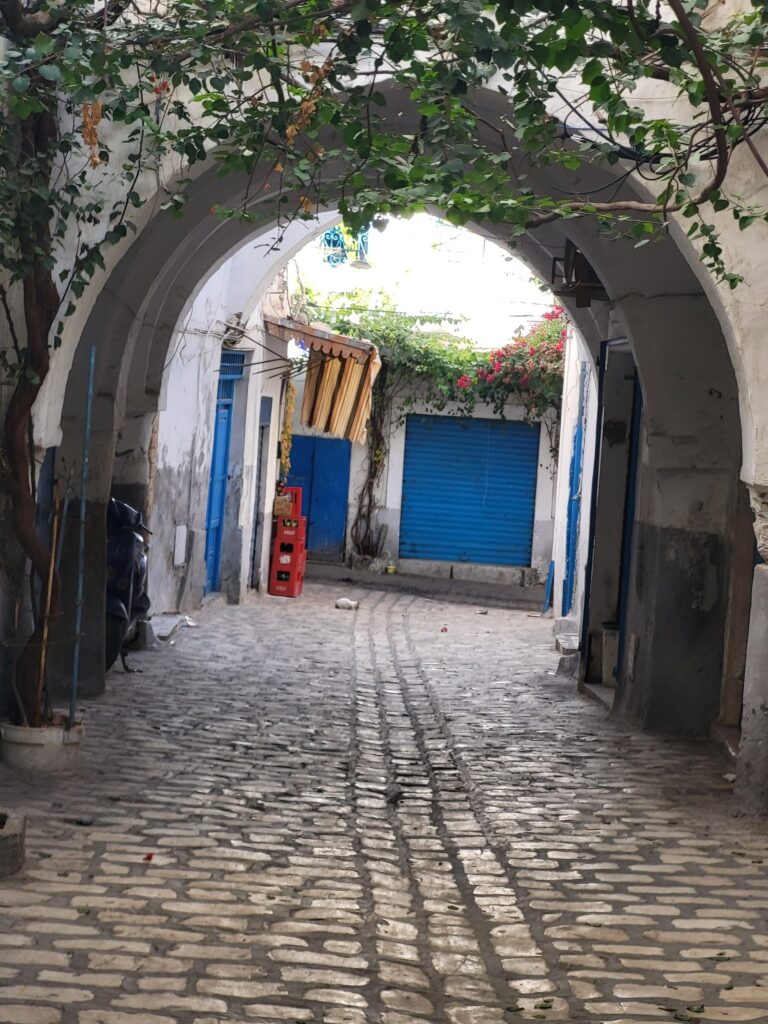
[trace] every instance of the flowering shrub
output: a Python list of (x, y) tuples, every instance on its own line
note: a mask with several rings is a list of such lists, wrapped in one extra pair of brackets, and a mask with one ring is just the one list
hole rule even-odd
[(524, 407), (527, 420), (542, 419), (548, 412), (558, 414), (562, 396), (564, 353), (568, 322), (564, 308), (556, 304), (527, 333), (514, 339), (511, 343), (489, 354), (471, 370), (462, 374), (455, 382), (460, 400), (470, 407), (481, 401), (491, 406), (496, 414), (503, 414), (505, 406), (512, 400)]

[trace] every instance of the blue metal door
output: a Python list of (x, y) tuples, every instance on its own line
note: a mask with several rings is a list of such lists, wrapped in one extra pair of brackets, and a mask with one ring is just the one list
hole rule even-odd
[(315, 560), (342, 561), (344, 556), (350, 469), (351, 443), (346, 440), (307, 436), (294, 436), (291, 450), (291, 468), (288, 478), (288, 485), (303, 487), (302, 514), (307, 517), (307, 556)]
[(410, 415), (407, 420), (399, 553), (404, 558), (525, 566), (530, 565), (538, 468), (539, 425), (488, 419), (462, 419), (457, 417)]

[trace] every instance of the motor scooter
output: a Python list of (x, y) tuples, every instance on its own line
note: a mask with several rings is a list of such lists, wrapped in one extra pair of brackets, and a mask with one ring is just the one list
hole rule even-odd
[(107, 509), (107, 546), (105, 662), (108, 671), (120, 655), (125, 671), (130, 671), (125, 659), (126, 648), (137, 636), (140, 622), (147, 617), (150, 601), (146, 591), (147, 581), (147, 542), (150, 532), (144, 523), (141, 512), (114, 498), (110, 498)]

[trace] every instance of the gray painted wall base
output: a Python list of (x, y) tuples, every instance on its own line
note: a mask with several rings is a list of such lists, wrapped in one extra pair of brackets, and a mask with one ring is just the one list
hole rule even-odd
[(634, 600), (631, 600), (615, 707), (628, 718), (649, 730), (673, 734), (706, 735), (719, 710), (723, 649), (723, 624), (726, 593), (726, 556), (723, 538), (716, 534), (665, 527), (637, 522), (633, 569)]
[(742, 735), (734, 796), (737, 813), (768, 815), (768, 564), (755, 566), (752, 593), (752, 612), (750, 622), (744, 689), (744, 701), (742, 721)]
[[(88, 502), (86, 508), (85, 554), (85, 579), (78, 693), (80, 697), (98, 696), (105, 691), (106, 530), (106, 502)], [(61, 614), (53, 630), (53, 642), (49, 654), (48, 680), (53, 699), (57, 701), (68, 699), (70, 686), (75, 628), (78, 530), (75, 513), (68, 522), (64, 541), (61, 576)]]

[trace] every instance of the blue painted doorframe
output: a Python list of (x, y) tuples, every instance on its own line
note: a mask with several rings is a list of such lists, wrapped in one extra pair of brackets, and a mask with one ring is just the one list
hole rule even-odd
[(307, 552), (310, 559), (326, 561), (342, 561), (344, 557), (350, 471), (351, 443), (346, 440), (298, 435), (293, 438), (291, 450), (291, 469), (288, 476), (288, 485), (302, 487), (302, 514), (307, 517)]
[(569, 487), (569, 497), (566, 536), (566, 559), (562, 598), (562, 612), (563, 618), (569, 614), (573, 606), (575, 586), (581, 506), (581, 488), (583, 464), (584, 432), (584, 415), (587, 371), (586, 363), (582, 362), (580, 367), (579, 388), (578, 417), (574, 435), (570, 466)]
[(243, 378), (245, 353), (224, 349), (221, 354), (216, 409), (206, 520), (205, 566), (206, 570), (205, 593), (218, 590), (220, 585), (222, 544), (228, 477), (231, 433), (236, 381)]
[(220, 571), (222, 539), (227, 485), (229, 450), (231, 434), (232, 400), (217, 399), (217, 403), (206, 521), (206, 543), (205, 554), (206, 572), (205, 593), (218, 589), (220, 582)]

